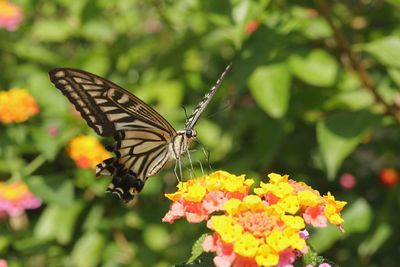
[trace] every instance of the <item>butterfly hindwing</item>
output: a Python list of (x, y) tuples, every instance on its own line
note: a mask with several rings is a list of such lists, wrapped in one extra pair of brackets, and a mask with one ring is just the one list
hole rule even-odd
[[(147, 178), (158, 172), (170, 158), (167, 141), (161, 133), (155, 129), (149, 128), (150, 129), (131, 130), (119, 131), (114, 135), (115, 143), (113, 150), (115, 154), (114, 158), (107, 159), (97, 165), (96, 171), (96, 175), (109, 175), (113, 176), (112, 182), (106, 191), (118, 194), (120, 198), (127, 201), (131, 199), (134, 194), (141, 190)], [(137, 192), (126, 193), (134, 187)]]

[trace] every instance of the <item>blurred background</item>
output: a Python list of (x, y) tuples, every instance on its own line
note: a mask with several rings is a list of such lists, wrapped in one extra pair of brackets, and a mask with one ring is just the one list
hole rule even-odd
[(112, 143), (112, 139), (100, 139), (86, 124), (66, 99), (49, 81), (48, 71), (55, 67), (74, 67), (98, 74), (126, 88), (152, 106), (178, 130), (185, 124), (184, 106), (189, 114), (215, 82), (230, 61), (234, 66), (197, 125), (198, 143), (193, 146), (196, 175), (201, 175), (199, 160), (205, 170), (210, 170), (203, 149), (210, 152), (210, 164), (214, 170), (221, 169), (255, 179), (265, 179), (267, 172), (289, 174), (292, 179), (306, 182), (325, 195), (329, 191), (339, 199), (349, 203), (344, 212), (344, 235), (334, 226), (312, 232), (310, 242), (320, 254), (342, 266), (397, 266), (400, 251), (398, 182), (400, 138), (400, 0), (304, 1), (196, 0), (154, 1), (58, 0), (54, 1), (0, 0), (0, 257), (13, 266), (168, 266), (185, 262), (189, 257), (192, 244), (208, 228), (179, 221), (172, 225), (160, 222), (170, 204), (163, 194), (174, 190), (177, 184), (172, 165), (150, 179), (134, 205), (126, 206), (116, 196), (104, 193), (110, 177), (96, 178), (92, 167), (109, 155), (103, 146)]

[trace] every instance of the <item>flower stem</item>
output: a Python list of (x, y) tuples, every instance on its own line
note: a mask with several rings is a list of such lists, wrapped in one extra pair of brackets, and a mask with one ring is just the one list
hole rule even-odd
[(42, 155), (44, 154), (39, 154), (36, 158), (32, 160), (29, 164), (25, 166), (22, 172), (24, 176), (28, 176), (32, 174), (35, 171), (42, 165), (46, 162), (46, 160), (45, 156)]

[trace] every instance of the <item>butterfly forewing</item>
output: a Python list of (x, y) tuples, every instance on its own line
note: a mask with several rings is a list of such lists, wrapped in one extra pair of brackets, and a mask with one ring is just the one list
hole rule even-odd
[(232, 64), (229, 64), (225, 69), (215, 84), (210, 90), (203, 98), (200, 102), (196, 107), (191, 115), (190, 115), (185, 124), (185, 129), (192, 129), (197, 122), (201, 115), (204, 109), (205, 109), (220, 86), (225, 76), (228, 72), (230, 69)]
[(81, 70), (61, 68), (50, 71), (50, 78), (57, 88), (61, 90), (63, 94), (67, 96), (70, 101), (81, 114), (91, 128), (93, 128), (100, 136), (111, 136), (118, 130), (125, 130), (143, 128), (156, 128), (162, 130), (167, 138), (175, 135), (175, 131), (171, 125), (157, 112), (138, 98), (133, 95), (119, 86), (109, 81), (98, 76)]

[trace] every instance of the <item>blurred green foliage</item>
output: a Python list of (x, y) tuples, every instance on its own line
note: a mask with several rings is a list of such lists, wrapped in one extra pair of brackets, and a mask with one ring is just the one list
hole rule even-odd
[[(23, 179), (44, 202), (43, 208), (28, 212), (29, 226), (22, 230), (13, 230), (5, 219), (0, 225), (0, 255), (13, 266), (167, 266), (185, 262), (190, 256), (191, 246), (207, 228), (180, 222), (168, 226), (160, 221), (170, 205), (163, 196), (163, 192), (171, 192), (177, 183), (172, 169), (168, 168), (149, 179), (135, 206), (127, 207), (115, 197), (104, 193), (109, 178), (96, 179), (92, 170), (77, 169), (65, 152), (65, 147), (70, 139), (80, 133), (93, 134), (83, 121), (72, 114), (70, 104), (49, 81), (47, 72), (53, 67), (75, 67), (98, 74), (126, 88), (154, 107), (178, 129), (183, 125), (185, 118), (182, 105), (190, 112), (215, 81), (226, 65), (232, 60), (233, 69), (196, 127), (199, 143), (195, 159), (205, 163), (202, 145), (210, 150), (212, 167), (238, 174), (245, 173), (252, 177), (264, 177), (266, 172), (287, 173), (298, 180), (302, 179), (324, 193), (330, 191), (350, 204), (344, 212), (346, 233), (342, 234), (334, 227), (312, 233), (311, 243), (318, 252), (342, 266), (397, 266), (400, 224), (397, 217), (400, 201), (397, 187), (388, 188), (381, 185), (378, 178), (379, 171), (388, 167), (400, 168), (399, 109), (400, 67), (400, 1), (337, 1), (327, 7), (324, 0), (315, 1), (185, 0), (169, 1), (105, 0), (49, 1), (15, 0), (24, 12), (24, 20), (18, 31), (10, 32), (0, 28), (0, 89), (5, 90), (14, 87), (25, 87), (37, 100), (41, 109), (40, 114), (20, 125), (0, 125), (0, 179)], [(357, 177), (357, 186), (349, 191), (339, 187), (339, 177), (346, 172)], [(58, 129), (58, 136), (49, 136), (49, 126)], [(354, 63), (350, 55), (356, 55)]]

